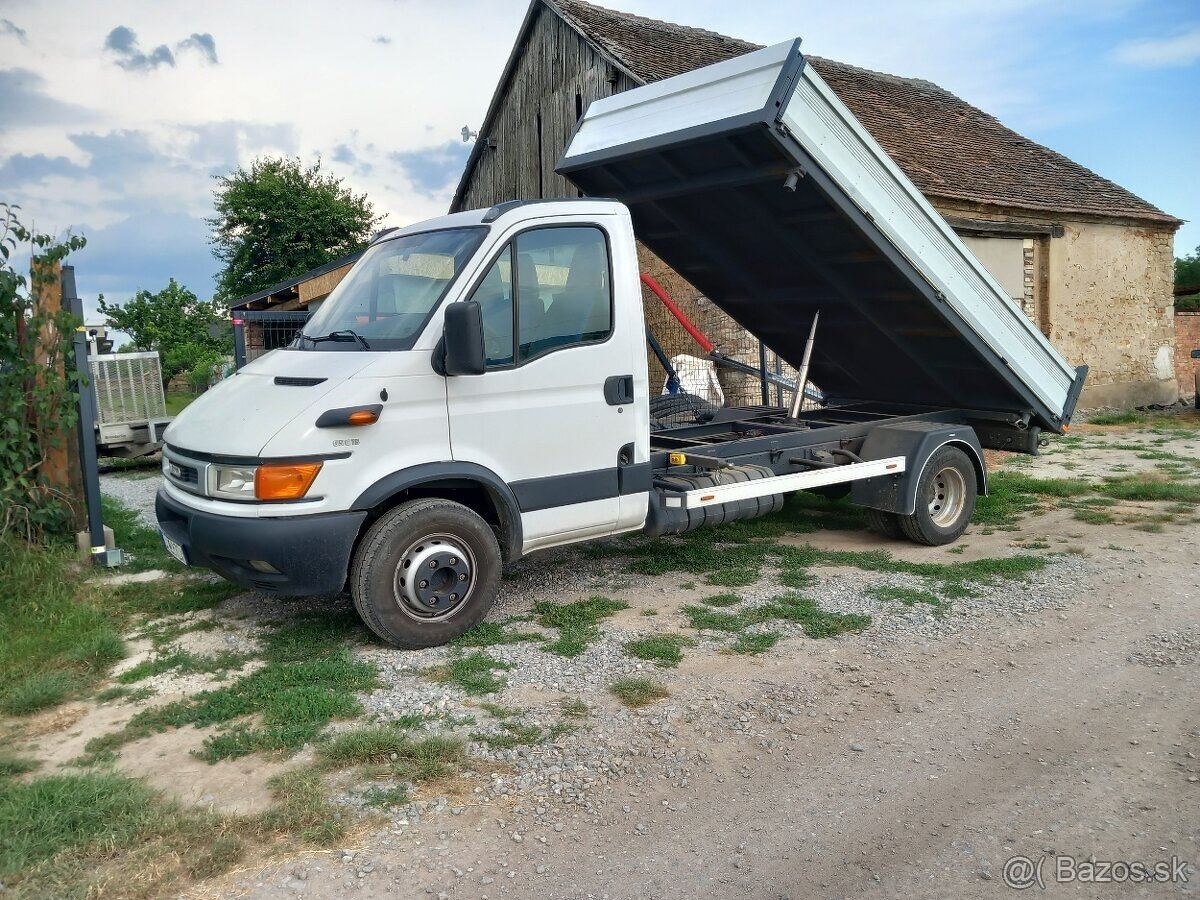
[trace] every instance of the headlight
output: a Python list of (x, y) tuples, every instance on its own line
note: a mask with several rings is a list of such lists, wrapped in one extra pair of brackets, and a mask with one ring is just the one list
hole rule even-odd
[(250, 500), (256, 499), (255, 486), (257, 467), (249, 466), (225, 466), (213, 464), (209, 468), (209, 494), (215, 498)]

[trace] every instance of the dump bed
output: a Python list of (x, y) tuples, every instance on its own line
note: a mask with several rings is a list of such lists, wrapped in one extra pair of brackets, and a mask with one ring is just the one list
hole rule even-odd
[(594, 102), (578, 126), (557, 169), (590, 195), (618, 198), (630, 207), (639, 240), (792, 365), (799, 365), (812, 316), (819, 310), (821, 316), (810, 379), (833, 398), (968, 409), (990, 418), (1059, 431), (1069, 421), (1087, 368), (1071, 366), (1008, 297), (935, 210), (804, 59), (795, 40)]

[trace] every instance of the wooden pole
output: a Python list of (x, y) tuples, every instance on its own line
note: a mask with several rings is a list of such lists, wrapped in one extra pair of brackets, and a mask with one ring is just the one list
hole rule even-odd
[[(42, 453), (40, 473), (45, 484), (60, 496), (69, 509), (73, 532), (86, 525), (83, 485), (77, 441), (72, 440), (72, 430), (58, 417), (40, 420), (34, 410), (31, 426), (39, 436)], [(57, 315), (63, 308), (61, 263), (34, 258), (32, 269), (32, 292), (36, 314)], [(47, 322), (38, 333), (35, 360), (47, 371), (53, 369), (61, 379), (65, 376), (65, 360), (54, 349), (61, 346), (63, 338), (54, 324)], [(45, 385), (45, 376), (39, 376), (40, 385)]]

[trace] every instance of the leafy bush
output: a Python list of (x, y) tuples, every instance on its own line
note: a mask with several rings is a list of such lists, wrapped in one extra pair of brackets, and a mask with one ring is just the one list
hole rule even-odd
[[(39, 292), (49, 288), (56, 278), (55, 268), (70, 252), (84, 247), (84, 238), (70, 235), (64, 242), (24, 227), (17, 216), (17, 207), (0, 202), (0, 511), (0, 534), (15, 533), (39, 541), (70, 530), (71, 500), (45, 478), (43, 468), (47, 456), (73, 437), (72, 430), (78, 418), (71, 378), (75, 321), (67, 311), (47, 312), (36, 299)], [(10, 261), (18, 247), (27, 248), (36, 262), (31, 279), (17, 273)]]

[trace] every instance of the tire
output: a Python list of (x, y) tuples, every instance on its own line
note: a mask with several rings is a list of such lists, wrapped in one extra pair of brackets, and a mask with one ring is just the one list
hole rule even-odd
[[(350, 569), (350, 585), (354, 606), (368, 628), (384, 641), (401, 649), (419, 649), (444, 644), (482, 621), (496, 598), (503, 562), (496, 536), (485, 520), (463, 504), (437, 498), (412, 500), (387, 512), (370, 527), (355, 552)], [(428, 579), (407, 578), (406, 572), (417, 571), (432, 573)]]
[(937, 450), (926, 463), (917, 486), (916, 510), (911, 516), (899, 516), (899, 522), (905, 536), (917, 543), (933, 546), (951, 543), (964, 532), (974, 512), (977, 496), (977, 480), (974, 465), (962, 450), (948, 446)]
[(869, 527), (878, 533), (892, 539), (902, 539), (905, 535), (899, 520), (900, 516), (895, 513), (869, 508), (866, 510)]
[(649, 402), (649, 413), (651, 418), (664, 425), (702, 423), (710, 421), (717, 413), (718, 407), (696, 395), (681, 393), (661, 395), (651, 398)]

